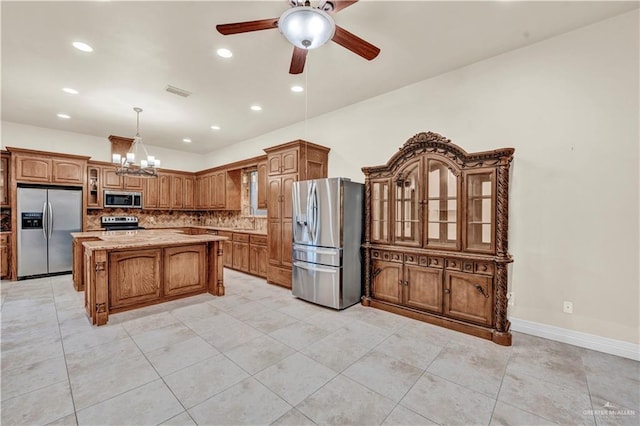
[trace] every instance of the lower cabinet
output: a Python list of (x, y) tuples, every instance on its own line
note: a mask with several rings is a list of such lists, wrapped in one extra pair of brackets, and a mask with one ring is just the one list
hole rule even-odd
[(372, 250), (371, 271), (371, 293), (374, 300), (412, 309), (417, 312), (422, 311), (490, 327), (493, 323), (494, 290), (493, 285), (493, 264), (485, 261), (467, 261), (395, 252)]
[(0, 237), (0, 278), (10, 278), (10, 249), (11, 243), (10, 234), (2, 234)]
[(257, 276), (266, 278), (267, 272), (267, 258), (268, 254), (267, 245), (267, 239), (266, 235), (257, 235), (238, 232), (231, 232), (219, 231), (217, 235), (231, 238), (223, 242), (223, 263), (225, 267), (251, 274)]
[(143, 303), (156, 300), (160, 297), (161, 285), (161, 271), (162, 249), (148, 249), (123, 252), (117, 252), (109, 254), (109, 308), (116, 308)]
[(207, 250), (204, 244), (162, 248), (116, 252), (109, 254), (109, 308), (114, 309), (154, 302), (161, 298), (167, 298), (193, 292), (201, 292), (206, 288), (207, 276)]
[[(164, 248), (164, 279), (163, 288), (165, 296), (172, 296), (180, 294), (192, 292), (205, 289), (206, 283), (206, 249), (204, 245), (196, 245), (192, 246), (185, 246)], [(193, 265), (197, 265), (196, 269)]]

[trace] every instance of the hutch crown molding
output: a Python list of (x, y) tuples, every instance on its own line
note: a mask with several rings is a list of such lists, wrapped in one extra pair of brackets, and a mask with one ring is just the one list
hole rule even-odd
[(361, 168), (365, 175), (365, 241), (363, 245), (365, 260), (365, 284), (363, 305), (382, 309), (491, 340), (502, 345), (511, 345), (510, 323), (507, 318), (507, 265), (512, 262), (507, 246), (509, 167), (515, 151), (512, 147), (483, 152), (469, 153), (437, 133), (422, 132), (409, 139), (385, 165)]

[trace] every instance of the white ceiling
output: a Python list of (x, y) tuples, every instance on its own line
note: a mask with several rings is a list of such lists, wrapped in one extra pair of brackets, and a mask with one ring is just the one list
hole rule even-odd
[[(2, 120), (104, 137), (112, 134), (131, 137), (135, 136), (135, 106), (141, 107), (140, 132), (147, 144), (203, 153), (304, 120), (306, 113), (310, 118), (409, 84), (638, 8), (638, 2), (527, 2), (505, 1), (481, 2), (383, 1), (363, 0), (333, 15), (337, 24), (381, 48), (381, 54), (370, 63), (333, 42), (309, 53), (305, 73), (297, 76), (288, 75), (292, 47), (276, 29), (222, 37), (215, 29), (216, 24), (277, 17), (290, 6), (286, 0), (277, 1), (139, 2), (2, 2)], [(165, 92), (167, 84), (194, 92), (186, 98)], [(94, 47), (93, 53), (82, 53), (70, 45), (78, 39)], [(224, 60), (214, 53), (222, 46), (233, 50), (233, 58)], [(307, 87), (306, 93), (296, 94), (289, 90), (294, 83)], [(61, 92), (62, 87), (73, 87), (81, 93), (72, 95)], [(56, 117), (59, 111), (73, 116), (68, 121)], [(257, 102), (264, 110), (256, 113), (248, 108)], [(215, 124), (222, 128), (216, 132), (209, 127)], [(193, 139), (191, 144), (182, 143), (183, 138)]]

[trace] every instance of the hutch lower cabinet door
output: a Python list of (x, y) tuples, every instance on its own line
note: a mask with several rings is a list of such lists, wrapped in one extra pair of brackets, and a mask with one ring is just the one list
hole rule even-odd
[(511, 147), (476, 153), (468, 153), (439, 134), (429, 132), (418, 134), (408, 140), (385, 165), (362, 168), (365, 175), (365, 240), (363, 245), (365, 265), (365, 294), (362, 299), (363, 305), (383, 309), (491, 340), (502, 345), (511, 345), (510, 323), (507, 318), (507, 264), (514, 262), (507, 250), (509, 168), (514, 151)]

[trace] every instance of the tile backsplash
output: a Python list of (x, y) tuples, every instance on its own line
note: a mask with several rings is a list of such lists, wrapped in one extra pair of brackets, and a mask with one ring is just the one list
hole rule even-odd
[(187, 226), (214, 226), (234, 228), (254, 229), (266, 232), (267, 222), (265, 217), (244, 216), (235, 211), (189, 211), (122, 209), (87, 210), (87, 230), (101, 229), (100, 221), (102, 216), (128, 215), (137, 216), (139, 221), (139, 225), (146, 228), (178, 227)]

